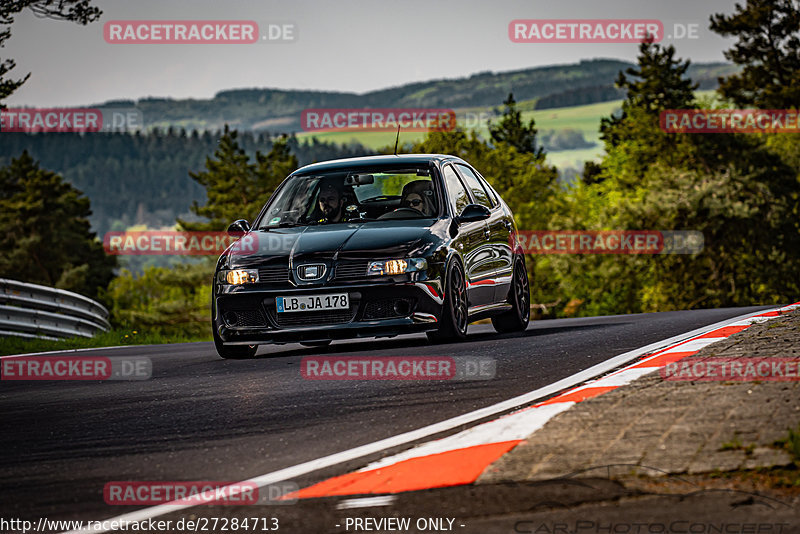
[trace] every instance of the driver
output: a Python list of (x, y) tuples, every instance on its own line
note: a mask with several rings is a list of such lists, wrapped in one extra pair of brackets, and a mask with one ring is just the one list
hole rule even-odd
[(433, 192), (431, 189), (431, 182), (428, 180), (417, 180), (408, 183), (403, 187), (401, 205), (402, 208), (410, 208), (420, 212), (427, 217), (433, 216), (435, 211), (432, 201)]
[(331, 182), (327, 182), (321, 186), (318, 198), (318, 206), (322, 216), (321, 222), (341, 222), (343, 214), (343, 200), (341, 191)]

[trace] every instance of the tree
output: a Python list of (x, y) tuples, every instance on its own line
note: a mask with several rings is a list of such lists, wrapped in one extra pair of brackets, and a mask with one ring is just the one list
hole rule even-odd
[(113, 326), (131, 330), (135, 329), (152, 334), (187, 336), (209, 339), (211, 335), (210, 315), (211, 287), (210, 281), (213, 275), (213, 265), (209, 266), (207, 262), (174, 265), (170, 268), (158, 267), (148, 267), (137, 277), (125, 268), (110, 284), (106, 295), (111, 308), (111, 321)]
[(602, 119), (600, 128), (601, 136), (607, 146), (616, 146), (625, 138), (635, 138), (637, 134), (630, 132), (629, 125), (644, 120), (644, 116), (632, 121), (625, 120), (637, 111), (641, 114), (650, 116), (652, 122), (657, 120), (661, 111), (669, 109), (683, 109), (691, 107), (694, 97), (694, 91), (699, 87), (686, 76), (690, 64), (689, 60), (683, 61), (675, 58), (675, 49), (672, 45), (665, 47), (654, 43), (651, 36), (640, 44), (637, 65), (620, 72), (616, 81), (616, 87), (626, 90), (626, 97), (623, 103), (621, 115)]
[(55, 173), (40, 168), (26, 151), (19, 158), (13, 159), (7, 167), (0, 168), (0, 262), (0, 276), (13, 279), (71, 290), (93, 298), (97, 297), (100, 290), (105, 288), (113, 277), (113, 270), (116, 266), (116, 257), (105, 255), (102, 245), (91, 231), (88, 218), (91, 213), (89, 199)]
[[(583, 301), (585, 314), (629, 313), (707, 307), (740, 306), (784, 301), (795, 297), (800, 288), (796, 274), (800, 268), (800, 229), (797, 216), (800, 211), (796, 159), (787, 158), (793, 143), (779, 134), (762, 136), (743, 134), (696, 135), (663, 133), (657, 118), (663, 109), (695, 106), (690, 93), (695, 84), (683, 77), (687, 64), (674, 58), (672, 51), (644, 42), (637, 67), (628, 71), (637, 81), (621, 74), (619, 83), (628, 90), (621, 116), (602, 121), (607, 154), (598, 168), (589, 166), (584, 180), (569, 191), (566, 208), (555, 216), (555, 224), (568, 228), (631, 230), (686, 230), (702, 232), (706, 246), (700, 254), (648, 255), (598, 255), (573, 258), (554, 256), (551, 260), (566, 298)], [(771, 142), (779, 136), (781, 143)]]
[(205, 164), (206, 170), (198, 173), (189, 173), (192, 178), (205, 188), (207, 199), (205, 205), (201, 206), (195, 201), (190, 211), (199, 216), (209, 220), (205, 222), (192, 222), (178, 219), (180, 226), (187, 230), (223, 230), (234, 220), (244, 218), (252, 222), (269, 196), (285, 177), (298, 166), (297, 159), (292, 155), (287, 143), (287, 138), (283, 137), (275, 141), (269, 153), (265, 155), (256, 150), (254, 165), (237, 140), (238, 134), (226, 126), (213, 157), (208, 157)]
[(503, 103), (504, 107), (502, 118), (498, 124), (489, 123), (489, 130), (492, 140), (496, 143), (504, 142), (513, 147), (520, 153), (531, 153), (538, 160), (544, 160), (544, 151), (542, 147), (536, 148), (536, 139), (537, 131), (533, 118), (525, 125), (521, 117), (521, 112), (516, 109), (516, 104), (512, 92)]
[(740, 107), (753, 106), (764, 109), (784, 109), (800, 107), (800, 0), (747, 0), (745, 5), (736, 4), (736, 11), (733, 15), (717, 14), (711, 16), (711, 30), (723, 36), (737, 38), (735, 45), (724, 53), (725, 57), (743, 68), (740, 73), (719, 79), (719, 92)]
[[(27, 7), (37, 16), (51, 19), (72, 21), (84, 25), (99, 19), (102, 13), (100, 9), (91, 5), (91, 0), (3, 0), (0, 4), (0, 24), (9, 26), (14, 22), (14, 16)], [(9, 79), (3, 78), (17, 65), (13, 59), (0, 60), (0, 109), (6, 109), (2, 102), (28, 80), (30, 73), (20, 79)], [(4, 47), (4, 42), (11, 37), (10, 27), (0, 33), (0, 48)]]
[(255, 180), (254, 191), (256, 195), (255, 199), (259, 204), (259, 208), (266, 202), (272, 193), (289, 174), (298, 168), (299, 164), (297, 159), (293, 154), (289, 143), (290, 139), (286, 136), (282, 136), (274, 142), (270, 151), (265, 155), (258, 151), (254, 154), (256, 162), (254, 170)]

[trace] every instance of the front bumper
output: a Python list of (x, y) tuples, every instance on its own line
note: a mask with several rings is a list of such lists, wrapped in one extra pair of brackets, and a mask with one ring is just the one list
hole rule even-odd
[[(263, 289), (256, 287), (248, 287), (215, 295), (213, 325), (223, 343), (233, 345), (279, 343), (388, 336), (434, 330), (438, 327), (443, 304), (441, 287), (438, 281), (411, 282), (329, 285), (305, 288)], [(277, 313), (275, 299), (280, 296), (348, 293), (351, 307), (345, 310)]]

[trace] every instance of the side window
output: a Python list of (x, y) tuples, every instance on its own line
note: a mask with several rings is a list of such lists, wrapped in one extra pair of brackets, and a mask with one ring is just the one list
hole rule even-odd
[(490, 198), (486, 191), (476, 175), (470, 168), (464, 165), (458, 164), (459, 170), (464, 178), (467, 186), (472, 192), (477, 204), (478, 203), (489, 208), (495, 207)]
[(456, 214), (458, 214), (471, 202), (468, 193), (466, 189), (451, 165), (448, 165), (444, 167), (443, 173), (445, 180), (448, 193), (448, 196)]
[(484, 188), (487, 192), (494, 205), (498, 205), (500, 203), (498, 199), (498, 195), (496, 192), (484, 177), (480, 174), (478, 174), (480, 181)]

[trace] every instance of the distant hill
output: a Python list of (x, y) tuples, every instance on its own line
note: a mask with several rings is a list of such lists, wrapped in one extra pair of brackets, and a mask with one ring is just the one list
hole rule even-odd
[[(542, 109), (582, 105), (619, 99), (623, 95), (613, 86), (619, 72), (635, 65), (623, 61), (604, 59), (582, 60), (575, 64), (559, 65), (496, 73), (488, 71), (461, 78), (418, 82), (361, 94), (342, 92), (310, 91), (270, 89), (236, 89), (219, 92), (211, 99), (176, 99), (154, 98), (107, 102), (99, 106), (136, 106), (143, 114), (146, 127), (175, 127), (190, 130), (218, 130), (226, 123), (237, 129), (286, 133), (301, 131), (300, 114), (306, 108), (440, 107), (456, 109), (500, 105), (510, 91), (518, 102), (532, 100), (536, 109)], [(688, 75), (704, 89), (714, 89), (717, 85), (717, 77), (737, 71), (735, 66), (723, 63), (691, 64)]]

